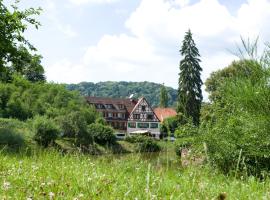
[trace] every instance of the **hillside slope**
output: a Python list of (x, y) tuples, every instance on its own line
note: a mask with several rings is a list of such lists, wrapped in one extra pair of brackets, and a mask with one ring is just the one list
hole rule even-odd
[[(123, 82), (125, 81), (117, 82), (108, 81), (106, 82), (93, 83), (91, 82), (82, 82), (78, 84), (67, 84), (67, 88), (70, 90), (79, 90), (82, 95), (87, 96), (107, 97), (120, 98), (126, 98), (133, 94), (134, 94), (134, 98), (138, 98), (142, 96), (146, 97), (146, 98), (153, 107), (159, 106), (159, 102), (160, 90), (161, 84), (154, 83), (150, 82)], [(173, 106), (175, 104), (177, 97), (177, 90), (170, 87), (166, 87), (168, 92), (169, 102), (169, 106)]]

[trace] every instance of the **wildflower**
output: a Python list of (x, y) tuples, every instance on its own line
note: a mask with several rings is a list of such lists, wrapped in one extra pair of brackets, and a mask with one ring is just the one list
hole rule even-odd
[(3, 185), (3, 189), (6, 190), (8, 190), (11, 186), (10, 182), (8, 182), (4, 181)]
[(55, 195), (53, 192), (50, 192), (49, 195), (50, 199), (53, 199)]
[(84, 196), (81, 192), (78, 197), (81, 198)]

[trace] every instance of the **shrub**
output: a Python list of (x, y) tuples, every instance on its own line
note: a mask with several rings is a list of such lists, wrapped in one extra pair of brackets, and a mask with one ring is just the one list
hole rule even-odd
[(0, 145), (6, 145), (10, 147), (17, 148), (22, 147), (24, 144), (24, 138), (13, 129), (4, 128), (0, 127)]
[(103, 124), (92, 124), (87, 127), (87, 131), (90, 136), (93, 136), (94, 141), (99, 144), (103, 145), (108, 144), (114, 144), (116, 141), (116, 136), (114, 135), (114, 131), (111, 127), (102, 125)]
[(76, 138), (79, 136), (77, 135), (82, 135), (82, 133), (85, 133), (87, 129), (87, 123), (85, 118), (80, 111), (75, 111), (63, 116), (59, 117), (58, 120), (60, 124), (61, 130), (63, 131), (62, 134), (65, 137), (71, 137)]
[(33, 122), (34, 136), (34, 140), (38, 142), (37, 143), (45, 147), (46, 147), (50, 144), (55, 141), (60, 133), (60, 131), (59, 129), (53, 120), (43, 116), (38, 116), (34, 118)]
[(142, 141), (144, 141), (146, 136), (143, 136), (140, 135), (136, 136), (127, 136), (125, 139), (125, 141), (132, 143), (144, 142)]
[[(248, 174), (259, 175), (264, 171), (270, 171), (270, 117), (269, 109), (270, 105), (269, 101), (270, 97), (269, 80), (269, 74), (266, 68), (264, 75), (260, 75), (263, 69), (261, 67), (259, 76), (255, 73), (250, 76), (239, 77), (233, 80), (228, 78), (223, 80), (218, 86), (219, 94), (223, 94), (215, 99), (212, 105), (208, 105), (207, 115), (212, 116), (205, 121), (203, 121), (200, 132), (202, 132), (203, 139), (206, 143), (208, 156), (212, 164), (227, 173), (233, 170), (244, 172)], [(246, 62), (245, 65), (254, 64), (251, 62)]]
[(125, 139), (128, 142), (137, 144), (136, 145), (135, 150), (138, 152), (156, 152), (161, 150), (161, 148), (156, 141), (152, 138), (148, 136), (136, 135), (138, 136), (130, 136)]
[(14, 119), (0, 118), (0, 127), (3, 128), (13, 129), (20, 128), (23, 126), (23, 122), (22, 122), (18, 120)]
[(181, 126), (176, 130), (174, 135), (178, 138), (187, 137), (198, 135), (198, 131), (199, 131), (197, 126), (193, 125), (191, 121), (190, 123), (187, 123)]
[(161, 148), (154, 139), (146, 136), (141, 136), (143, 137), (139, 137), (138, 142), (137, 142), (135, 150), (138, 152), (157, 152), (161, 150)]

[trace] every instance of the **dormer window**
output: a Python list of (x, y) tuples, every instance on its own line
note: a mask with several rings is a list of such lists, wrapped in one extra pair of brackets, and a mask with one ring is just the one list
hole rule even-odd
[(113, 107), (113, 105), (111, 104), (107, 104), (104, 106), (108, 109), (112, 109)]

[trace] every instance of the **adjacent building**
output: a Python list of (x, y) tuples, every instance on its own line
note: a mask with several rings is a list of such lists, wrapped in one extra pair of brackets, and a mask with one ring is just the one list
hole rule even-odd
[(130, 114), (134, 107), (137, 103), (137, 101), (133, 99), (118, 99), (114, 98), (94, 97), (86, 97), (86, 99), (89, 104), (94, 106), (98, 112), (100, 112), (109, 125), (111, 125), (114, 129), (126, 131), (127, 129), (127, 122)]
[(154, 111), (156, 115), (160, 121), (162, 123), (164, 120), (165, 119), (169, 117), (173, 117), (177, 115), (177, 111), (176, 113), (175, 109), (171, 108), (155, 108)]

